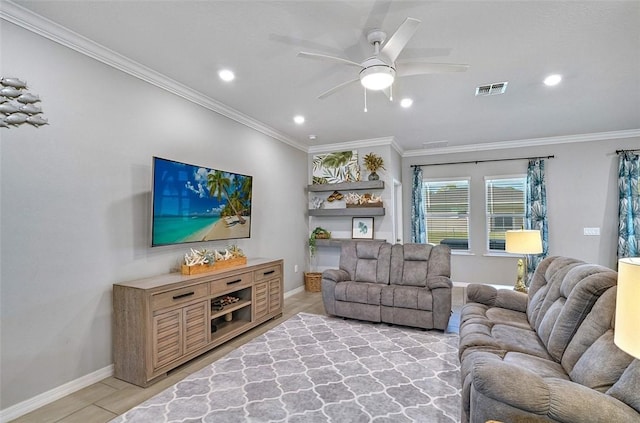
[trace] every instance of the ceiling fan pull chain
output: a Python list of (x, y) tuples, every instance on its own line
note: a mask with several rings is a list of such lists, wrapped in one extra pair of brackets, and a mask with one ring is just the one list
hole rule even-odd
[(364, 111), (366, 114), (367, 110), (367, 90), (368, 89), (364, 88)]
[(390, 85), (389, 90), (389, 100), (390, 102), (393, 101), (393, 92), (392, 94), (393, 87), (392, 89), (393, 85), (394, 84)]

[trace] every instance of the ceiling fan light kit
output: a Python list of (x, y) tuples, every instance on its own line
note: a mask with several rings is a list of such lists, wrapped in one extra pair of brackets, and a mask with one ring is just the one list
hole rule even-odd
[(362, 85), (367, 89), (377, 91), (385, 89), (391, 86), (394, 81), (396, 72), (393, 68), (387, 65), (376, 65), (363, 69), (360, 73), (360, 80)]

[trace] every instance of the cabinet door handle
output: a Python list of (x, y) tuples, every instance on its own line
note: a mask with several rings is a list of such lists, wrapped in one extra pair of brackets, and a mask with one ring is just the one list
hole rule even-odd
[(238, 283), (242, 281), (242, 279), (239, 279), (235, 280), (227, 282), (227, 285), (232, 285)]
[(173, 296), (174, 301), (175, 300), (188, 297), (194, 295), (194, 291), (190, 292)]
[(264, 272), (263, 275), (265, 276), (275, 273), (275, 270), (269, 270), (271, 271)]

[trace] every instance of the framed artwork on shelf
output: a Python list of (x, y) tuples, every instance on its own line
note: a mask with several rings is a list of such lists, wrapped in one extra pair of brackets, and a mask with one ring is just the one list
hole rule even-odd
[(352, 217), (352, 239), (373, 239), (374, 225), (374, 217)]

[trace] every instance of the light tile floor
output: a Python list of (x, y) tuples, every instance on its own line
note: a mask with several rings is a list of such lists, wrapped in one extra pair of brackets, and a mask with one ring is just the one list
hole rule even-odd
[[(127, 411), (182, 379), (224, 356), (234, 349), (271, 329), (297, 313), (302, 312), (317, 314), (325, 314), (320, 293), (301, 292), (286, 298), (282, 318), (272, 320), (243, 334), (238, 337), (183, 365), (170, 372), (166, 378), (147, 388), (141, 388), (115, 378), (110, 377), (31, 412), (13, 421), (15, 423), (104, 423)], [(447, 332), (458, 332), (459, 320), (459, 311), (462, 304), (462, 289), (453, 289), (453, 304), (454, 312), (450, 320)]]

